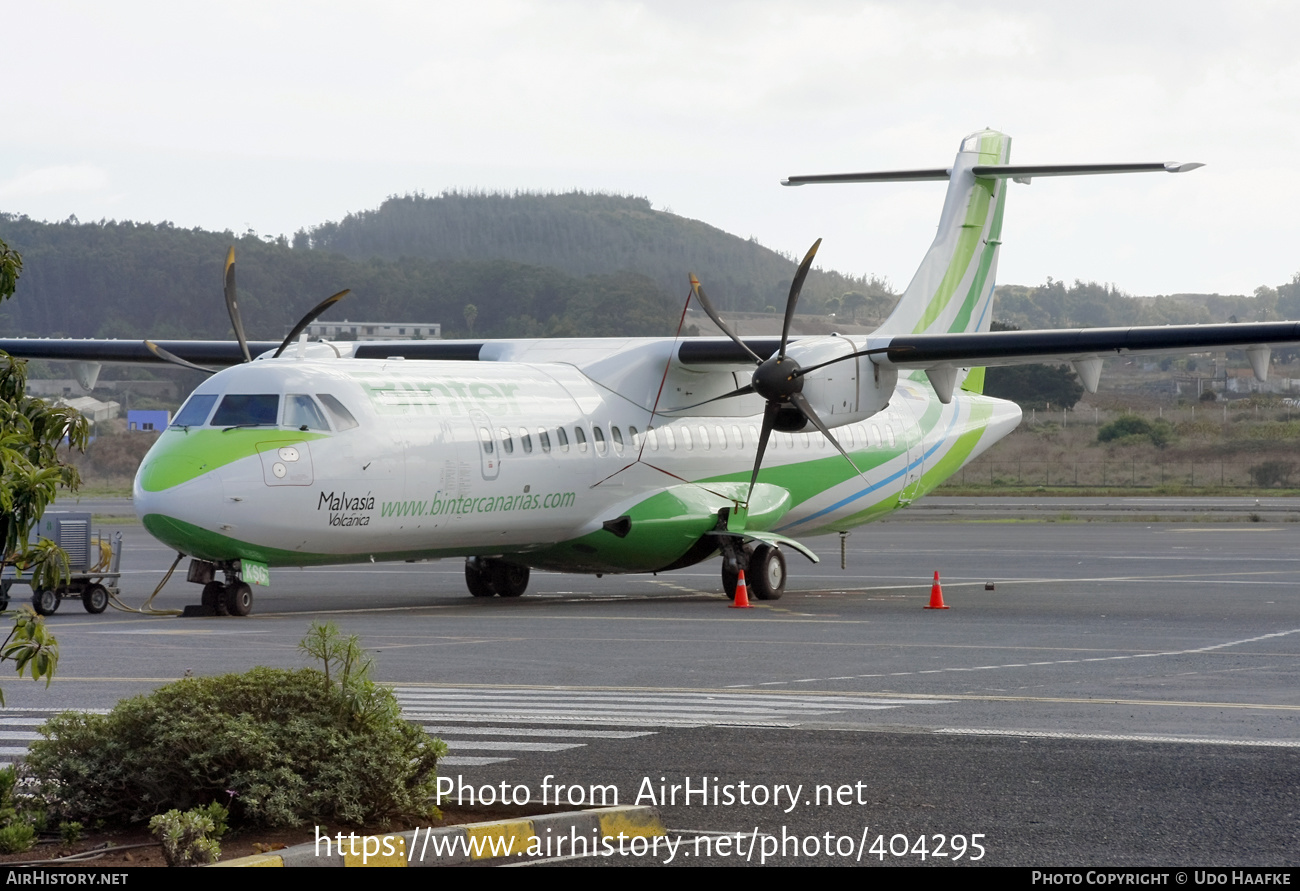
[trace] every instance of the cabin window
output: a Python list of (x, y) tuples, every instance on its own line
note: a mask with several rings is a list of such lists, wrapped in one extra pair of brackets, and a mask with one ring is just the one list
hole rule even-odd
[(623, 436), (619, 427), (615, 425), (611, 427), (611, 433), (612, 441), (615, 453), (622, 454), (624, 445)]
[(328, 430), (329, 428), (323, 414), (314, 401), (309, 395), (301, 394), (288, 394), (286, 398), (284, 426), (293, 427), (302, 430)]
[(359, 426), (358, 422), (348, 409), (333, 395), (321, 393), (316, 395), (333, 419), (335, 430), (342, 431)]
[(652, 427), (648, 427), (646, 433), (646, 442), (652, 451), (658, 451), (659, 445), (658, 431)]
[(759, 431), (755, 426), (751, 425), (748, 428), (750, 439), (757, 445), (759, 437)]
[(203, 426), (219, 396), (207, 394), (195, 394), (190, 397), (172, 422), (171, 427)]
[(279, 396), (275, 394), (228, 394), (223, 398), (210, 424), (227, 428), (247, 426), (276, 426), (278, 417)]
[(675, 439), (672, 427), (663, 428), (661, 432), (663, 433), (667, 449), (675, 451), (676, 447)]
[(538, 428), (538, 440), (542, 450), (545, 454), (551, 452), (551, 443), (548, 431), (544, 428)]
[(519, 430), (521, 444), (523, 452), (527, 454), (531, 453), (533, 449), (531, 436), (526, 429), (521, 427)]
[(887, 424), (885, 428), (888, 438), (889, 446), (892, 448), (896, 446), (896, 439), (894, 430), (892, 424)]
[(579, 452), (585, 454), (588, 449), (585, 431), (580, 427), (575, 427), (575, 442)]
[(485, 427), (479, 427), (479, 436), (484, 454), (491, 456), (494, 451), (494, 443), (489, 429)]
[(556, 431), (558, 443), (562, 452), (569, 452), (569, 442), (566, 430), (562, 427), (558, 427)]
[(503, 426), (499, 431), (502, 447), (505, 454), (512, 454), (514, 446), (509, 430)]
[(801, 433), (800, 436), (802, 444), (805, 449), (811, 447), (811, 436), (807, 433)]
[(684, 449), (689, 451), (693, 449), (694, 445), (689, 427), (683, 426), (679, 432), (680, 432)]
[(711, 449), (711, 441), (707, 429), (705, 425), (699, 425), (698, 429), (701, 447), (706, 450)]
[(606, 443), (603, 431), (599, 426), (593, 426), (593, 443), (597, 454), (602, 456), (606, 454)]
[(640, 447), (641, 442), (638, 430), (635, 426), (629, 426), (629, 432), (632, 448), (636, 449)]
[(879, 427), (874, 423), (870, 425), (871, 443), (878, 448), (882, 443)]
[(732, 444), (734, 448), (740, 449), (744, 449), (744, 442), (741, 428), (737, 425), (733, 425), (731, 428)]

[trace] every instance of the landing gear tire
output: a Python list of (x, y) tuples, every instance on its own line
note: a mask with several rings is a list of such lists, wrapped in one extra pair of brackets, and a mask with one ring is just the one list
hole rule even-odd
[(226, 588), (225, 595), (225, 606), (229, 614), (242, 617), (251, 614), (253, 597), (251, 587), (242, 581), (233, 583)]
[(95, 614), (103, 613), (107, 607), (109, 599), (109, 594), (107, 588), (100, 584), (93, 584), (86, 589), (82, 596), (83, 606), (88, 613)]
[(500, 597), (514, 598), (520, 596), (526, 591), (531, 573), (528, 567), (501, 561), (494, 561), (490, 570), (492, 587)]
[(485, 561), (474, 558), (468, 558), (465, 565), (465, 576), (466, 584), (472, 596), (482, 598), (493, 597), (496, 592), (493, 588), (489, 569), (483, 565)]
[(57, 611), (60, 601), (59, 595), (54, 590), (44, 589), (33, 593), (32, 601), (35, 611), (42, 616), (47, 616), (52, 615)]
[(779, 548), (771, 545), (764, 544), (757, 547), (750, 558), (746, 574), (748, 591), (758, 600), (778, 600), (784, 592), (787, 574), (786, 562)]
[(219, 582), (213, 581), (204, 585), (201, 596), (201, 605), (205, 607), (209, 607), (220, 612), (224, 607), (223, 603), (225, 591), (225, 586)]
[[(724, 555), (722, 563), (722, 582), (725, 594), (731, 600), (735, 599), (739, 576), (739, 571), (730, 569), (728, 561)], [(741, 556), (741, 565), (745, 567), (747, 589), (750, 594), (753, 590), (753, 582), (750, 578), (753, 572), (750, 562), (753, 554), (752, 546), (746, 545)]]

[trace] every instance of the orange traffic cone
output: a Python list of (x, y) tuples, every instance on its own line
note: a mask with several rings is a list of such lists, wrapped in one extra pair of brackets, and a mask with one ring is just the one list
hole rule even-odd
[(734, 601), (730, 608), (752, 608), (747, 595), (747, 586), (743, 569), (741, 569), (738, 576)]
[(924, 609), (950, 609), (944, 604), (940, 582), (939, 573), (936, 569), (934, 576), (929, 604)]

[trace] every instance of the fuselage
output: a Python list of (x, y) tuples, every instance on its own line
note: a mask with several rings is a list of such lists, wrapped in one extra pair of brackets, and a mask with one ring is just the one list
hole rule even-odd
[[(596, 382), (569, 363), (481, 362), (266, 358), (217, 373), (198, 388), (146, 457), (135, 480), (135, 505), (147, 529), (164, 543), (196, 558), (219, 562), (241, 559), (282, 566), (500, 555), (529, 566), (599, 572), (654, 571), (708, 555), (697, 546), (722, 509), (746, 501), (762, 416), (660, 415)], [(901, 380), (887, 406), (866, 419), (835, 427), (837, 437), (864, 473), (860, 477), (819, 432), (774, 433), (748, 511), (749, 527), (797, 537), (850, 528), (883, 515), (928, 491), (1013, 428), (1021, 417), (1016, 405), (966, 392), (942, 406), (923, 378)]]

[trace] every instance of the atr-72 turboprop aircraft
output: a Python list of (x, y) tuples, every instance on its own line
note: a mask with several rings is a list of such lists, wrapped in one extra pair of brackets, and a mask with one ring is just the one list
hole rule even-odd
[(251, 357), (235, 301), (233, 251), (226, 264), (226, 294), (238, 343), (0, 340), (0, 348), (20, 357), (83, 361), (167, 361), (227, 366), (196, 389), (143, 461), (134, 484), (134, 505), (149, 533), (191, 559), (189, 580), (203, 584), (202, 602), (218, 611), (247, 615), (253, 606), (250, 583), (268, 584), (270, 567), (461, 557), (472, 595), (514, 597), (525, 592), (531, 568), (593, 573), (672, 571), (721, 554), (724, 586), (731, 592), (741, 569), (758, 599), (780, 598), (787, 578), (782, 547), (818, 559), (796, 539), (865, 524), (920, 497), (1015, 428), (1022, 414), (1015, 404), (982, 395), (984, 366), (1050, 360), (1072, 362), (1088, 390), (1095, 391), (1104, 355), (1245, 347), (1257, 376), (1266, 374), (1270, 344), (1300, 342), (1300, 322), (1111, 329), (989, 332), (1007, 179), (1129, 172), (1184, 172), (1200, 164), (1010, 165), (1010, 138), (987, 129), (964, 138), (951, 168), (790, 178), (786, 184), (948, 179), (949, 184), (936, 238), (892, 315), (873, 335), (789, 338), (799, 291), (816, 249), (809, 251), (791, 286), (781, 339), (741, 339), (731, 332), (692, 276), (695, 297), (730, 338), (534, 340), (471, 342), (293, 343), (301, 329), (341, 295), (318, 306), (282, 344), (256, 343)]

